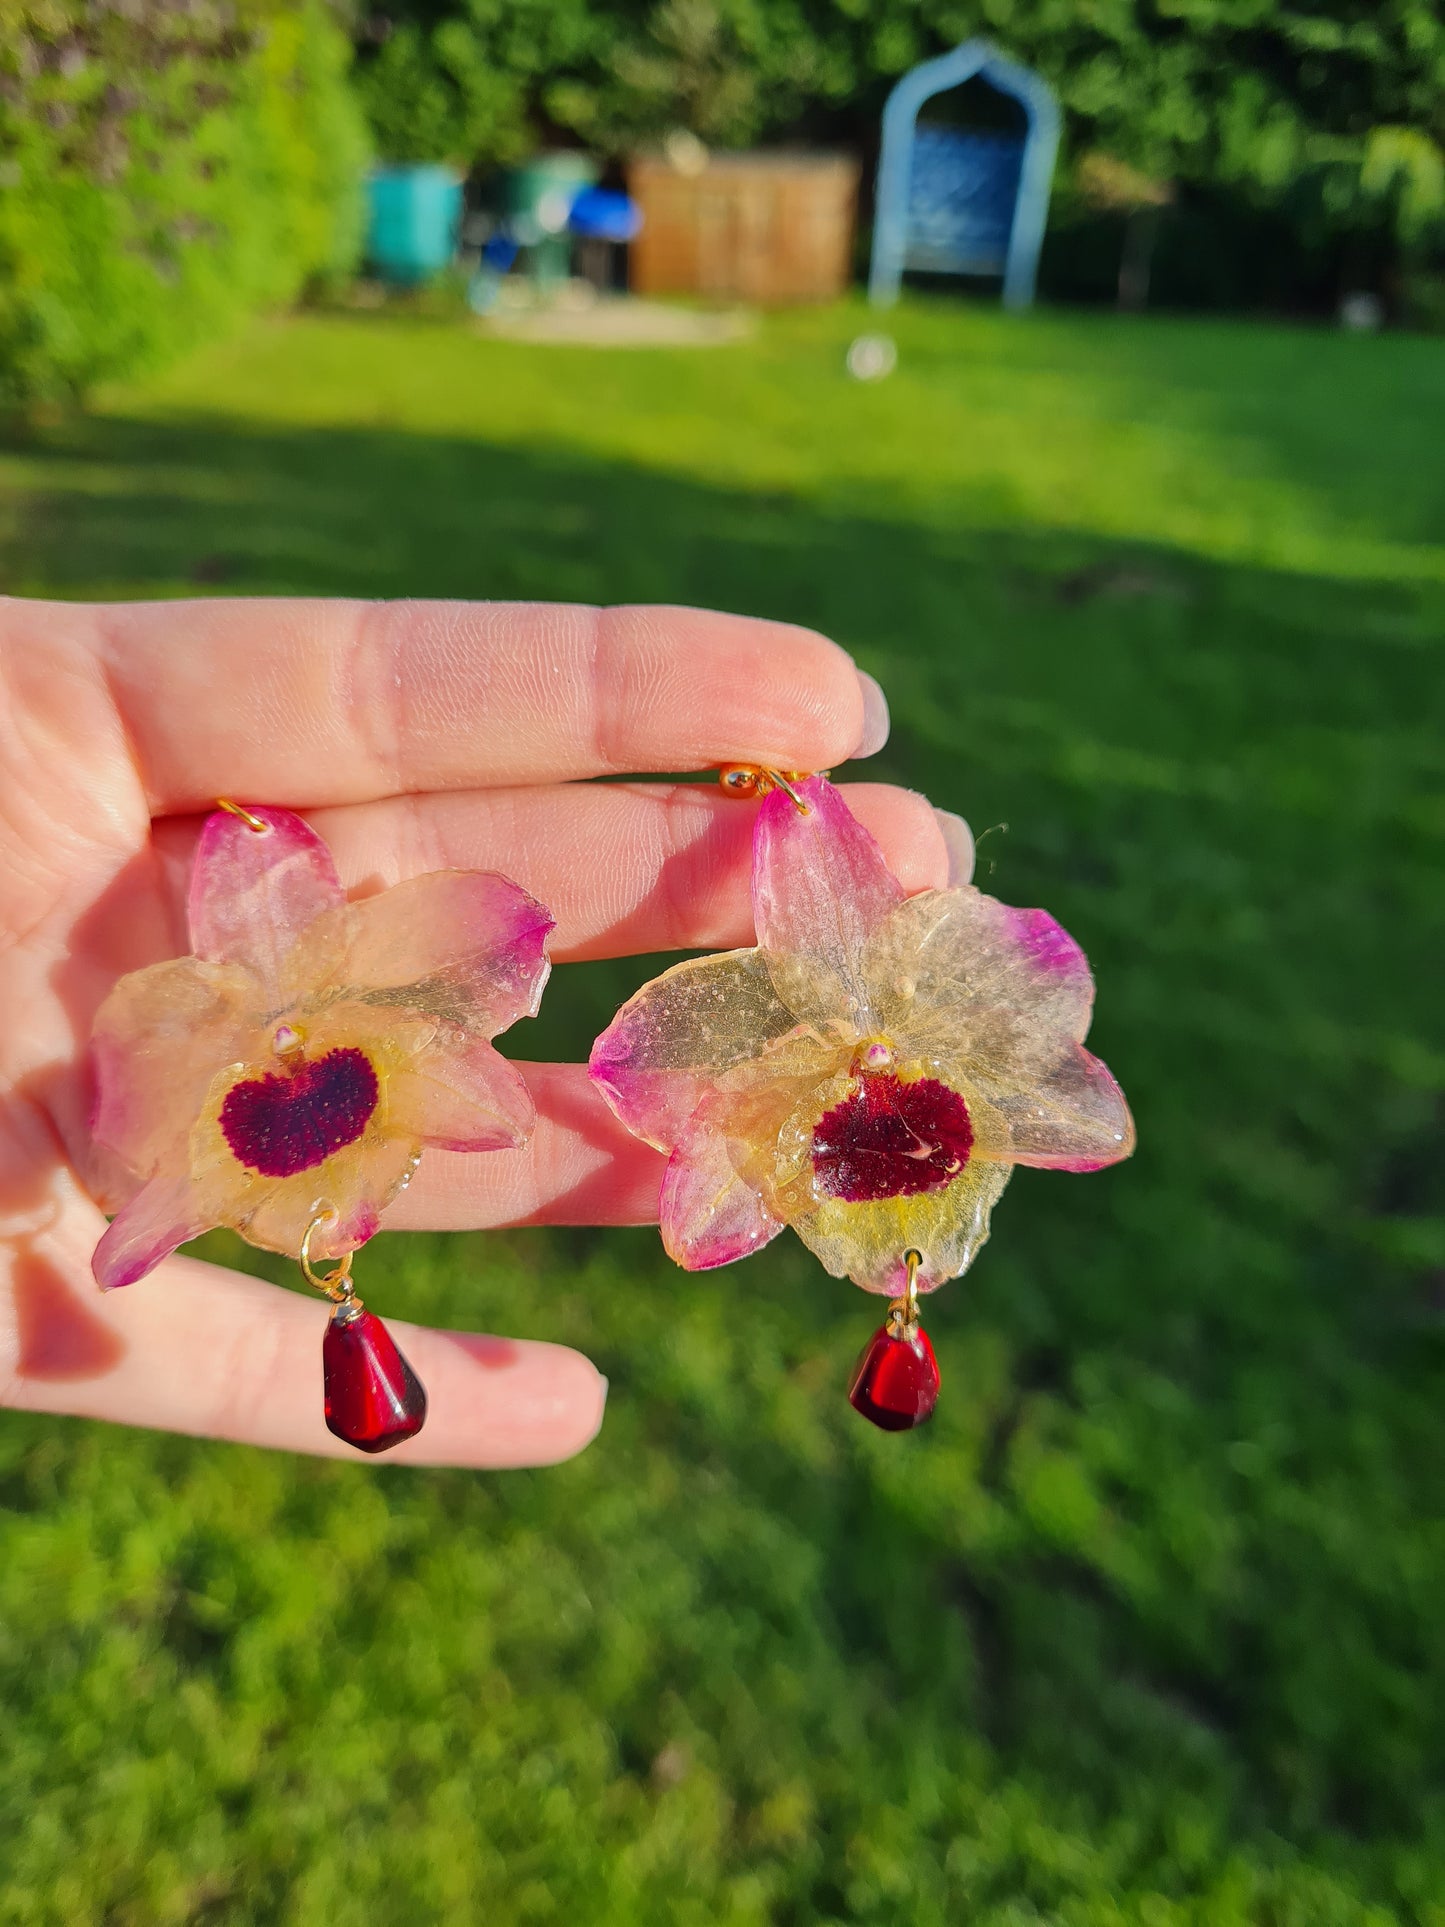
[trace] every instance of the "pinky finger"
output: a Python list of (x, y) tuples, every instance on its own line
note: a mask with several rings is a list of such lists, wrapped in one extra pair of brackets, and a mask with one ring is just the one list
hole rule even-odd
[[(9, 1344), (0, 1328), (4, 1400), (14, 1406), (359, 1461), (362, 1457), (327, 1431), (322, 1414), (321, 1343), (329, 1308), (319, 1302), (193, 1258), (171, 1257), (138, 1286), (100, 1298), (88, 1276), (88, 1250), (78, 1208), (65, 1232), (26, 1242), (14, 1260)], [(595, 1436), (602, 1419), (607, 1383), (584, 1356), (563, 1346), (421, 1327), (387, 1318), (388, 1328), (428, 1391), (428, 1420), (420, 1435), (387, 1453), (385, 1463), (502, 1468), (551, 1464), (576, 1454)]]

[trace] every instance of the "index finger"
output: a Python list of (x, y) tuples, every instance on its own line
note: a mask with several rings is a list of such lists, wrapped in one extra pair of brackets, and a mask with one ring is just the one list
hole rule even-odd
[(697, 770), (734, 760), (787, 768), (821, 768), (880, 748), (888, 725), (880, 691), (835, 643), (791, 624), (682, 608), (443, 602), (372, 603), (319, 599), (221, 599), (153, 604), (91, 605), (10, 602), (0, 616), (18, 673), (54, 678), (56, 659), (105, 694), (153, 813), (198, 810), (220, 793), (304, 807), (412, 792), (548, 782), (608, 774)]

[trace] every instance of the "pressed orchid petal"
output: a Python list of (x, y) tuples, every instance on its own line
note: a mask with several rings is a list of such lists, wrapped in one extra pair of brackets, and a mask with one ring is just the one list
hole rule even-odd
[(733, 1164), (727, 1140), (716, 1130), (704, 1127), (691, 1132), (669, 1159), (661, 1191), (660, 1220), (664, 1246), (673, 1260), (687, 1270), (709, 1269), (740, 1259), (765, 1245), (783, 1229), (783, 1221), (770, 1213), (754, 1185), (741, 1177)]
[(1045, 911), (1018, 911), (967, 885), (944, 891), (926, 892), (907, 901), (887, 919), (870, 944), (864, 967), (881, 1031), (895, 1038), (904, 1053), (961, 1065), (993, 1067), (1005, 1076), (1020, 1078), (1055, 1061), (1064, 1041), (1081, 1041), (1087, 1032), (1093, 999), (1092, 977), (1081, 949)]
[(107, 1217), (116, 1215), (134, 1199), (145, 1183), (125, 1160), (107, 1147), (93, 1140), (80, 1149), (77, 1167), (86, 1192)]
[[(948, 1089), (910, 1064), (897, 1071), (861, 1076), (851, 1070), (806, 1095), (778, 1133), (771, 1204), (836, 1275), (847, 1275), (866, 1290), (900, 1292), (907, 1286), (905, 1254), (911, 1247), (923, 1254), (917, 1288), (928, 1292), (968, 1267), (987, 1236), (988, 1215), (1010, 1172), (1006, 1123), (976, 1090)], [(854, 1103), (860, 1106), (853, 1146), (854, 1171), (882, 1170), (881, 1180), (840, 1183), (839, 1133), (848, 1130), (847, 1111)], [(881, 1093), (878, 1109), (859, 1101)], [(901, 1138), (886, 1127), (901, 1125)]]
[(196, 855), (189, 900), (189, 922), (194, 954), (210, 962), (243, 965), (260, 980), (268, 1003), (275, 1001), (286, 960), (301, 933), (320, 916), (344, 903), (344, 894), (328, 848), (300, 817), (288, 810), (257, 806), (249, 812), (266, 827), (259, 831), (225, 810), (212, 813), (203, 827)]
[(1047, 912), (1012, 908), (968, 886), (914, 897), (891, 917), (870, 948), (867, 970), (883, 1023), (907, 1050), (916, 1051), (946, 1079), (983, 1097), (1007, 1124), (1007, 1143), (989, 1154), (1031, 1164), (1074, 1170), (1098, 1169), (1129, 1155), (1134, 1146), (1134, 1127), (1120, 1089), (1103, 1064), (1080, 1046), (1091, 1016), (1094, 983), (1082, 950)]
[(790, 1219), (794, 1229), (832, 1275), (848, 1277), (866, 1290), (898, 1296), (907, 1286), (906, 1251), (916, 1249), (923, 1259), (916, 1280), (918, 1291), (926, 1294), (967, 1269), (989, 1236), (989, 1216), (1010, 1177), (1013, 1166), (974, 1158), (947, 1187), (917, 1195), (860, 1203), (824, 1198), (812, 1212)]
[(946, 1138), (958, 1130), (957, 1107), (966, 1111), (967, 1156), (1007, 1161), (1010, 1155), (1006, 1123), (975, 1088), (957, 1079), (943, 1087), (929, 1064), (900, 1059), (886, 1074), (862, 1074), (850, 1065), (805, 1092), (779, 1128), (774, 1153), (776, 1182), (792, 1201), (788, 1210), (794, 1215), (809, 1208), (826, 1187), (821, 1168), (839, 1147), (826, 1123), (871, 1084), (916, 1086), (930, 1081), (937, 1087), (926, 1103), (924, 1118), (916, 1117), (914, 1104), (897, 1091), (889, 1091), (883, 1110), (894, 1109), (918, 1126), (931, 1117)]
[(515, 1148), (526, 1142), (535, 1124), (535, 1107), (529, 1089), (517, 1070), (486, 1039), (444, 1031), (391, 1078), (388, 1093), (388, 1123), (390, 1128), (430, 1146), (462, 1153)]
[[(394, 1117), (393, 1095), (435, 1042), (440, 1028), (435, 1020), (392, 1013), (383, 1028), (372, 1008), (355, 999), (311, 1013), (298, 1010), (276, 1027), (293, 1049), (261, 1052), (224, 1067), (214, 1077), (188, 1143), (189, 1166), (213, 1221), (240, 1229), (272, 1222), (262, 1211), (267, 1195), (294, 1187), (309, 1200), (341, 1190), (333, 1202), (344, 1212), (353, 1193), (375, 1201), (377, 1210), (395, 1190), (395, 1143), (403, 1145), (402, 1161), (418, 1156), (422, 1139), (410, 1116)], [(289, 1202), (283, 1214), (289, 1224), (295, 1217)], [(366, 1171), (374, 1163), (378, 1169), (374, 1184)]]
[(779, 1000), (764, 960), (757, 950), (739, 950), (677, 964), (649, 983), (626, 1003), (593, 1046), (588, 1069), (612, 1108), (628, 1128), (663, 1150), (670, 1150), (705, 1097), (728, 1071), (759, 1058), (798, 1029), (794, 1014)]
[(218, 1065), (239, 1055), (255, 1031), (254, 1012), (261, 993), (257, 980), (243, 968), (180, 958), (127, 975), (115, 986), (96, 1016), (91, 1055), (96, 1079), (91, 1128), (97, 1142), (118, 1155), (138, 1178), (147, 1179), (183, 1158), (192, 1122), (199, 1111)]
[(788, 1223), (799, 1208), (811, 1208), (813, 1197), (811, 1178), (803, 1188), (787, 1183), (782, 1149), (791, 1121), (802, 1115), (814, 1120), (823, 1109), (823, 1095), (838, 1085), (839, 1056), (801, 1037), (758, 1060), (735, 1067), (703, 1101), (687, 1128), (686, 1140), (703, 1144), (711, 1133), (725, 1141), (732, 1168), (760, 1197), (769, 1216)]
[(93, 1274), (103, 1290), (117, 1289), (137, 1282), (178, 1247), (218, 1222), (206, 1214), (204, 1203), (185, 1173), (156, 1176), (143, 1186), (110, 1223), (97, 1245), (92, 1261)]
[(355, 1139), (313, 1163), (282, 1177), (244, 1167), (230, 1151), (210, 1115), (197, 1126), (192, 1157), (193, 1180), (209, 1223), (227, 1225), (258, 1246), (295, 1257), (310, 1223), (324, 1213), (328, 1221), (313, 1236), (313, 1256), (336, 1256), (360, 1246), (379, 1229), (381, 1213), (413, 1175), (422, 1153), (417, 1139), (390, 1130), (378, 1110)]
[(264, 1026), (246, 1056), (224, 1067), (213, 1080), (188, 1145), (193, 1165), (229, 1157), (254, 1176), (279, 1177), (309, 1168), (371, 1129), (390, 1131), (390, 1096), (398, 1076), (434, 1043), (439, 1027), (432, 1019), (397, 1016), (383, 1026), (369, 1006), (356, 1000), (311, 1011), (304, 1006), (286, 1011), (281, 1022)]
[(379, 1007), (418, 1011), (489, 1037), (537, 1010), (549, 970), (544, 944), (554, 922), (549, 913), (520, 887), (495, 874), (449, 871), (419, 877), (337, 911), (306, 932), (287, 968), (289, 982), (315, 991), (326, 986), (360, 987), (367, 1000)]
[[(374, 1059), (382, 1078), (436, 1045), (448, 1028), (435, 1017), (403, 1008), (379, 1007), (368, 1001), (363, 987), (357, 987), (348, 995), (325, 989), (288, 1007), (264, 1029), (267, 1053), (273, 1060), (291, 1048), (312, 1060), (329, 1051), (350, 1047), (362, 1048)], [(468, 1034), (452, 1031), (460, 1043)]]
[(760, 806), (754, 830), (752, 892), (758, 944), (768, 954), (779, 996), (801, 1019), (817, 1023), (837, 1018), (864, 1030), (875, 1027), (862, 966), (867, 940), (904, 901), (903, 889), (889, 870), (876, 841), (851, 813), (838, 792), (824, 777), (811, 777), (794, 786), (808, 808), (805, 815), (785, 792), (775, 788)]
[(318, 1210), (324, 1208), (337, 1214), (313, 1235), (313, 1256), (335, 1257), (360, 1247), (379, 1231), (383, 1211), (414, 1176), (422, 1148), (406, 1137), (377, 1135), (339, 1153), (310, 1175), (310, 1184), (299, 1178), (271, 1186), (233, 1226), (250, 1242), (261, 1247), (294, 1256), (299, 1252), (301, 1241)]
[(1008, 1158), (1021, 1164), (1077, 1172), (1096, 1171), (1130, 1156), (1135, 1146), (1135, 1127), (1121, 1089), (1102, 1061), (1080, 1046), (1071, 1044), (1051, 1069), (1022, 1083), (1008, 1083), (975, 1065), (976, 1087), (1008, 1127)]

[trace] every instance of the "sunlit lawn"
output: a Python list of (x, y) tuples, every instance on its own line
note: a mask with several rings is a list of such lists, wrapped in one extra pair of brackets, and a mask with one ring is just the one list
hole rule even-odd
[[(382, 315), (277, 321), (0, 456), (0, 588), (72, 596), (284, 591), (696, 601), (798, 619), (835, 634), (889, 687), (896, 728), (878, 768), (987, 826), (979, 879), (1008, 900), (1052, 907), (1090, 950), (1102, 989), (1095, 1039), (1135, 1101), (1142, 1143), (1134, 1163), (1086, 1181), (1022, 1172), (997, 1212), (994, 1243), (932, 1317), (946, 1388), (937, 1423), (910, 1439), (873, 1434), (840, 1392), (873, 1308), (785, 1241), (733, 1271), (685, 1279), (644, 1231), (385, 1241), (369, 1263), (386, 1310), (580, 1344), (612, 1379), (606, 1429), (582, 1461), (541, 1474), (481, 1475), (322, 1464), (11, 1415), (0, 1432), (0, 1923), (669, 1926), (1441, 1927), (1445, 1920), (1445, 1638), (1441, 945), (1445, 357), (1438, 343), (1217, 324), (997, 314), (937, 305), (898, 316), (899, 373), (865, 388), (841, 372), (860, 309), (776, 319), (748, 346), (689, 353), (528, 348)], [(577, 1054), (650, 962), (562, 970), (519, 1055)]]

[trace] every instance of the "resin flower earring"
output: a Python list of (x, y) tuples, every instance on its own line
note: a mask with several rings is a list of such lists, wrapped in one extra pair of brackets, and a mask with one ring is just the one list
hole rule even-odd
[(990, 1214), (1016, 1163), (1079, 1172), (1103, 1168), (1132, 1152), (1135, 1132), (1123, 1095), (1104, 1065), (1083, 1048), (1094, 992), (1084, 953), (1046, 912), (1010, 908), (968, 885), (906, 897), (875, 843), (827, 779), (731, 766), (720, 779), (732, 795), (764, 794), (754, 828), (752, 894), (758, 946), (681, 963), (640, 989), (594, 1045), (590, 1073), (624, 1125), (669, 1155), (661, 1196), (661, 1230), (669, 1255), (690, 1271), (725, 1264), (757, 1250), (790, 1224), (831, 1273), (894, 1300), (858, 1363), (848, 1393), (854, 1408), (886, 1430), (910, 1429), (932, 1415), (940, 1383), (933, 1351), (919, 1321), (918, 1298), (966, 1270), (988, 1236)]
[(549, 912), (501, 875), (452, 871), (418, 877), (365, 900), (348, 904), (326, 844), (292, 811), (222, 802), (201, 831), (189, 896), (192, 954), (130, 974), (116, 985), (95, 1019), (93, 1137), (123, 1163), (129, 1197), (98, 1243), (92, 1268), (104, 1289), (134, 1284), (181, 1243), (214, 1226), (229, 1225), (254, 1245), (296, 1257), (305, 1277), (334, 1303), (322, 1345), (326, 1422), (332, 1433), (364, 1452), (380, 1452), (419, 1432), (426, 1416), (426, 1393), (383, 1325), (354, 1295), (351, 1255), (377, 1231), (384, 1206), (409, 1182), (427, 1145), (467, 1152), (514, 1148), (528, 1139), (535, 1119), (528, 1087), (489, 1039), (537, 1008), (548, 973)]

